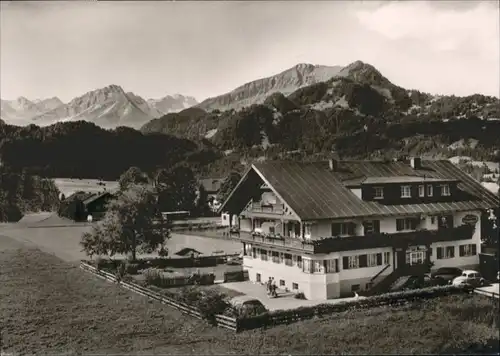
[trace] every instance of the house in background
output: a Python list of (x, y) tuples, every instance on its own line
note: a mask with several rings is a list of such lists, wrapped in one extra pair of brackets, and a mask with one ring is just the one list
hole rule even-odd
[(113, 198), (113, 194), (109, 192), (102, 192), (98, 193), (93, 193), (82, 201), (86, 215), (91, 215), (93, 220), (98, 220), (102, 218), (106, 212), (106, 206), (109, 201)]
[(207, 194), (208, 205), (213, 212), (217, 212), (220, 207), (220, 202), (217, 201), (217, 195), (221, 187), (224, 182), (224, 178), (206, 178), (200, 180), (200, 184), (204, 189)]
[[(263, 283), (273, 276), (280, 287), (303, 292), (308, 299), (327, 299), (351, 296), (357, 291), (375, 292), (387, 289), (408, 276), (423, 274), (432, 267), (478, 267), (481, 239), (481, 217), (487, 209), (499, 206), (499, 199), (449, 161), (423, 161), (417, 157), (407, 161), (337, 161), (306, 163), (278, 161), (261, 162), (252, 165), (222, 205), (220, 210), (229, 215), (231, 237), (242, 243), (244, 254), (243, 264), (248, 271), (251, 281)], [(238, 216), (234, 222), (232, 216)]]
[(92, 217), (92, 221), (98, 220), (102, 218), (106, 211), (106, 204), (113, 198), (113, 194), (108, 191), (95, 193), (96, 192), (86, 192), (80, 191), (71, 195), (62, 201), (61, 206), (65, 206), (65, 208), (59, 210), (59, 215), (78, 221), (87, 220), (90, 214)]

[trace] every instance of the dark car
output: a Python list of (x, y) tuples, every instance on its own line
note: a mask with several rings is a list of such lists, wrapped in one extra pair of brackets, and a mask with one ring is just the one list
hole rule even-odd
[(448, 284), (452, 282), (455, 278), (461, 276), (463, 272), (463, 270), (459, 268), (453, 267), (442, 267), (431, 273), (431, 278), (435, 280), (440, 284)]

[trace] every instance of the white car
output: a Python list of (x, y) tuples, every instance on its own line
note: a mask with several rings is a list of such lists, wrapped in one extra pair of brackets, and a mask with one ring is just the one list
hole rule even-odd
[(479, 272), (472, 270), (464, 270), (461, 276), (457, 277), (453, 280), (452, 285), (456, 286), (467, 285), (475, 287), (483, 286), (487, 284), (486, 280), (483, 278)]

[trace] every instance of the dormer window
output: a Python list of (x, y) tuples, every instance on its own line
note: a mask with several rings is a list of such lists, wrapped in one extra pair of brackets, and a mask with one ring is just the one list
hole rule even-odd
[(374, 199), (382, 199), (384, 198), (384, 194), (383, 187), (375, 187), (374, 190)]
[(411, 186), (405, 185), (406, 186), (401, 186), (401, 197), (404, 198), (411, 198)]
[(427, 185), (427, 195), (428, 197), (432, 197), (433, 195), (433, 186), (431, 185)]
[(449, 196), (451, 195), (450, 190), (450, 186), (448, 184), (444, 184), (442, 185), (441, 186), (441, 195), (444, 196)]
[(425, 195), (425, 186), (423, 185), (419, 185), (418, 191), (419, 193), (419, 197), (424, 197)]

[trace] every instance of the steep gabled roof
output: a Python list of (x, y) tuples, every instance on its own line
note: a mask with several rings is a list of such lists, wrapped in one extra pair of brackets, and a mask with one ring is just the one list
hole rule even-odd
[[(354, 161), (342, 161), (336, 171), (330, 171), (326, 162), (303, 163), (286, 161), (267, 161), (253, 164), (252, 168), (267, 180), (272, 187), (283, 199), (288, 206), (303, 220), (311, 220), (347, 217), (393, 215), (398, 214), (427, 214), (443, 212), (492, 208), (498, 206), (499, 202), (498, 198), (467, 174), (448, 161), (422, 161), (421, 169), (413, 169), (408, 163), (402, 162)], [(458, 188), (470, 195), (468, 200), (448, 202), (386, 205), (373, 201), (363, 201), (353, 193), (345, 186), (344, 181), (355, 179), (361, 181), (360, 177), (397, 177), (399, 176), (419, 176), (431, 179), (458, 180)]]
[(106, 196), (111, 195), (111, 193), (109, 192), (102, 192), (100, 193), (94, 193), (83, 200), (83, 204), (86, 205), (87, 205), (97, 200)]

